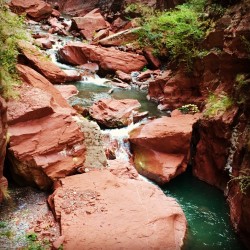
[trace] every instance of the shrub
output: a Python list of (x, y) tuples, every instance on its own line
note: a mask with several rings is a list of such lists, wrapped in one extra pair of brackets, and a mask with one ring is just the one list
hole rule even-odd
[(224, 93), (218, 95), (212, 94), (211, 93), (207, 100), (206, 108), (204, 112), (204, 115), (210, 117), (218, 115), (221, 113), (223, 113), (232, 106), (234, 102), (233, 102), (232, 98), (228, 96)]
[(13, 90), (13, 87), (19, 84), (18, 77), (16, 73), (15, 67), (17, 59), (18, 54), (18, 50), (17, 45), (19, 40), (23, 40), (23, 39), (27, 40), (27, 36), (24, 28), (24, 16), (18, 16), (10, 12), (6, 5), (4, 0), (0, 0), (0, 60), (1, 64), (0, 75), (0, 94), (7, 98), (16, 96), (16, 94)]
[(246, 169), (248, 170), (241, 170), (239, 174), (240, 175), (236, 177), (232, 177), (232, 178), (229, 183), (232, 181), (237, 181), (239, 184), (240, 189), (243, 194), (246, 194), (247, 191), (250, 186), (250, 169)]
[(188, 105), (184, 105), (181, 107), (177, 109), (179, 110), (184, 114), (194, 114), (200, 112), (197, 106), (198, 105), (192, 104), (186, 104)]
[(201, 11), (204, 9), (205, 3), (203, 0), (194, 0), (189, 3), (177, 6), (175, 10), (159, 13), (146, 17), (141, 30), (138, 31), (139, 35), (139, 43), (141, 47), (150, 46), (154, 48), (157, 55), (169, 56), (170, 60), (180, 63), (183, 63), (189, 71), (192, 67), (193, 58), (198, 54), (200, 42), (205, 38), (206, 24), (202, 19), (203, 16)]

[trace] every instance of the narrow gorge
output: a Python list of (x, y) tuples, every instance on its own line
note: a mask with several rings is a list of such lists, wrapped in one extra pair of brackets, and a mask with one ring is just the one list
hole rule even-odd
[(69, 0), (58, 1), (28, 0), (0, 1), (0, 56), (1, 62), (0, 81), (0, 249), (77, 249), (170, 249), (216, 249), (250, 249), (250, 126), (249, 121), (250, 93), (250, 0), (233, 0), (229, 1), (213, 0), (164, 1), (158, 0), (89, 1)]

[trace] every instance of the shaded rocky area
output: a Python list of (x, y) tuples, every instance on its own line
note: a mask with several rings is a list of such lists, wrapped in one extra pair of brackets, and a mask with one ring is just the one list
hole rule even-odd
[[(192, 165), (193, 174), (200, 179), (223, 190), (229, 202), (232, 225), (249, 247), (249, 189), (241, 187), (240, 177), (249, 176), (249, 100), (242, 92), (249, 93), (249, 87), (238, 89), (236, 79), (239, 74), (244, 74), (244, 81), (249, 84), (249, 52), (242, 36), (248, 41), (250, 37), (249, 1), (244, 1), (230, 7), (221, 18), (215, 20), (214, 29), (210, 31), (202, 45), (207, 51), (205, 55), (196, 59), (192, 71), (187, 73), (181, 65), (166, 64), (166, 58), (156, 58), (151, 47), (142, 49), (135, 48), (130, 43), (138, 37), (134, 31), (140, 29), (135, 20), (125, 20), (123, 12), (127, 4), (135, 1), (83, 1), (72, 0), (56, 2), (50, 1), (51, 5), (43, 1), (25, 1), (11, 0), (10, 9), (17, 14), (25, 13), (31, 25), (35, 21), (43, 20), (42, 28), (49, 34), (33, 33), (36, 43), (44, 50), (52, 48), (55, 41), (50, 34), (65, 36), (72, 35), (77, 42), (69, 42), (58, 50), (58, 58), (61, 62), (77, 66), (76, 71), (63, 70), (44, 56), (43, 52), (26, 42), (20, 42), (17, 69), (23, 84), (15, 88), (20, 98), (7, 100), (8, 113), (7, 118), (4, 100), (0, 100), (1, 106), (0, 121), (0, 201), (8, 184), (3, 176), (3, 162), (8, 138), (7, 155), (12, 176), (18, 184), (29, 185), (48, 190), (54, 185), (55, 191), (50, 197), (49, 202), (61, 227), (61, 237), (54, 241), (54, 248), (58, 250), (63, 243), (64, 249), (81, 248), (111, 248), (120, 246), (126, 249), (149, 248), (180, 249), (183, 244), (186, 230), (185, 216), (177, 203), (151, 184), (138, 180), (134, 164), (140, 173), (160, 184), (166, 183), (186, 170), (188, 163)], [(147, 113), (137, 113), (141, 103), (135, 100), (100, 99), (89, 108), (78, 106), (73, 109), (65, 100), (78, 92), (70, 86), (52, 85), (78, 81), (87, 76), (93, 77), (95, 72), (112, 75), (111, 83), (113, 87), (131, 88), (132, 85), (142, 90), (146, 90), (148, 99), (156, 102), (159, 109), (173, 111), (171, 117), (153, 118), (130, 133), (130, 140), (133, 156), (126, 162), (116, 159), (113, 152), (118, 148), (105, 145), (97, 122), (104, 126), (114, 128), (126, 126), (147, 116)], [(235, 99), (234, 105), (225, 112), (220, 110), (212, 115), (184, 114), (172, 110), (188, 104), (197, 105), (197, 110), (205, 111), (210, 108), (206, 101), (211, 93), (222, 96), (231, 95)], [(162, 9), (176, 6), (178, 1), (141, 1), (152, 7)], [(67, 24), (58, 9), (64, 13), (78, 15), (73, 17), (71, 25)], [(111, 170), (91, 171), (96, 168), (103, 169), (109, 165)], [(89, 116), (96, 122), (85, 119), (79, 113)], [(85, 38), (85, 42), (78, 41)]]

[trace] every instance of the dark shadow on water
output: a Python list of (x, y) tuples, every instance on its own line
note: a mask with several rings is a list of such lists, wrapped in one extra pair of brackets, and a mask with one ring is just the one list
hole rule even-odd
[(166, 185), (161, 187), (165, 194), (175, 198), (181, 206), (186, 216), (188, 223), (188, 232), (183, 250), (198, 250), (202, 249), (213, 250), (241, 250), (245, 249), (244, 247), (233, 230), (230, 220), (229, 213), (229, 207), (223, 194), (220, 190), (205, 183), (192, 176), (191, 167), (185, 173), (179, 176)]

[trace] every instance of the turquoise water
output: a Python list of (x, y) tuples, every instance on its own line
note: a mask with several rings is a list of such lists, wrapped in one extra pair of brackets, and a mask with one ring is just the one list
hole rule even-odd
[(176, 178), (162, 188), (162, 189), (166, 195), (174, 197), (181, 206), (186, 216), (188, 223), (188, 233), (183, 250), (200, 250), (204, 249), (209, 250), (236, 250), (245, 249), (234, 232), (230, 222), (229, 213), (229, 209), (224, 196), (221, 191), (193, 177), (190, 170)]
[[(182, 207), (188, 222), (188, 229), (187, 236), (183, 250), (236, 250), (245, 249), (236, 236), (230, 223), (229, 213), (229, 209), (224, 196), (221, 191), (193, 177), (190, 170), (173, 180), (167, 185), (161, 188), (166, 195), (174, 197)], [(114, 89), (111, 95), (108, 93), (111, 88), (112, 87), (103, 85), (102, 86), (89, 83), (84, 83), (80, 82), (75, 84), (80, 92), (74, 100), (74, 102), (89, 106), (101, 98), (110, 98), (111, 96), (116, 99), (123, 99), (128, 98), (137, 99), (142, 105), (141, 111), (149, 111), (149, 116), (161, 116), (166, 114), (156, 109), (156, 104), (147, 100), (146, 94), (135, 89), (130, 90), (118, 89)]]
[(91, 106), (92, 104), (100, 99), (105, 98), (109, 98), (111, 97), (115, 99), (136, 99), (140, 102), (141, 106), (140, 112), (141, 111), (147, 111), (149, 112), (149, 116), (159, 116), (166, 115), (166, 113), (162, 112), (157, 109), (156, 103), (147, 100), (146, 95), (146, 93), (133, 88), (131, 90), (127, 90), (119, 88), (114, 88), (111, 94), (108, 93), (112, 87), (108, 85), (99, 85), (91, 83), (77, 82), (73, 85), (75, 85), (79, 91), (78, 97), (74, 97), (73, 104), (81, 104), (87, 107)]

